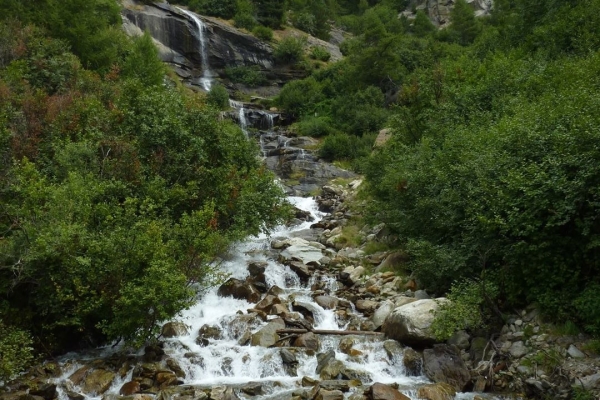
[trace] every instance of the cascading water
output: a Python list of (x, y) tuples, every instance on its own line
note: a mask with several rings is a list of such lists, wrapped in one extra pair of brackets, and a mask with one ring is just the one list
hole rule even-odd
[(199, 18), (193, 13), (181, 8), (177, 8), (182, 12), (190, 17), (194, 22), (198, 30), (198, 33), (200, 45), (200, 49), (202, 72), (203, 74), (200, 81), (204, 90), (209, 91), (212, 85), (213, 75), (210, 69), (206, 40), (205, 36), (206, 26), (200, 18)]

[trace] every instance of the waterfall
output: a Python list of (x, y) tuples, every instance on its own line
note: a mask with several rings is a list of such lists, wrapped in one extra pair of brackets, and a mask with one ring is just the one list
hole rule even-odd
[(230, 107), (231, 107), (238, 110), (238, 120), (240, 127), (247, 138), (249, 138), (249, 133), (247, 128), (248, 124), (248, 122), (246, 118), (244, 104), (241, 102), (229, 99), (229, 103)]
[(212, 77), (213, 75), (210, 69), (205, 35), (206, 25), (195, 14), (184, 9), (178, 7), (178, 9), (190, 17), (194, 22), (197, 27), (199, 36), (202, 72), (201, 84), (206, 91), (210, 91), (212, 84)]

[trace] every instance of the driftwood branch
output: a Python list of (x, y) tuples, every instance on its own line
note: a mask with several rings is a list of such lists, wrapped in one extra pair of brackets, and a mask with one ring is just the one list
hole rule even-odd
[(380, 332), (366, 331), (346, 330), (340, 331), (342, 330), (319, 330), (297, 329), (282, 329), (275, 331), (279, 334), (302, 334), (306, 333), (311, 332), (315, 334), (334, 335), (384, 335)]

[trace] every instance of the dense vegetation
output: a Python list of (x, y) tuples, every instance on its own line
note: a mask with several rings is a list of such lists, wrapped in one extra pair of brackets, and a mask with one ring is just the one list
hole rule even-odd
[(284, 214), (281, 191), (274, 183), (272, 176), (258, 161), (256, 145), (246, 140), (237, 126), (219, 119), (217, 110), (206, 104), (204, 97), (187, 92), (165, 76), (166, 71), (149, 36), (130, 40), (119, 29), (119, 8), (110, 0), (68, 0), (35, 2), (0, 0), (1, 18), (0, 37), (0, 379), (8, 377), (25, 365), (31, 357), (31, 347), (48, 354), (123, 338), (136, 344), (154, 335), (157, 322), (171, 317), (191, 303), (196, 292), (220, 277), (213, 261), (231, 242), (266, 230), (280, 222)]
[[(414, 20), (398, 19), (392, 4), (381, 3), (340, 16), (338, 20), (356, 35), (341, 46), (347, 58), (329, 67), (315, 71), (309, 78), (286, 85), (278, 99), (279, 105), (298, 118), (298, 132), (323, 137), (322, 157), (350, 161), (355, 168), (365, 172), (374, 201), (371, 215), (374, 221), (385, 221), (409, 259), (407, 269), (429, 290), (442, 295), (455, 281), (469, 278), (495, 290), (482, 294), (484, 302), (470, 301), (493, 309), (497, 312), (536, 302), (554, 321), (572, 320), (595, 334), (600, 334), (600, 278), (599, 260), (600, 161), (600, 1), (497, 0), (491, 17), (476, 20), (472, 10), (463, 0), (458, 0), (452, 14), (453, 25), (438, 32), (421, 11)], [(370, 156), (374, 133), (387, 126), (393, 130), (389, 143)], [(473, 284), (456, 285), (455, 293)]]

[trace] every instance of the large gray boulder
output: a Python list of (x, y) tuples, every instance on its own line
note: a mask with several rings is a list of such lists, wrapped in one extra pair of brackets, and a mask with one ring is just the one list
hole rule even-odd
[(435, 300), (429, 299), (418, 300), (394, 309), (384, 322), (382, 329), (387, 337), (409, 345), (423, 346), (430, 345), (437, 342), (437, 341), (430, 328), (434, 318), (433, 312), (438, 308), (440, 302), (448, 301), (444, 298), (439, 298)]
[(256, 346), (269, 347), (274, 345), (279, 340), (279, 336), (276, 331), (285, 328), (285, 324), (283, 320), (279, 318), (276, 318), (263, 327), (257, 332), (252, 335), (251, 342), (251, 346)]
[(423, 353), (424, 372), (428, 378), (437, 383), (446, 383), (450, 385), (457, 391), (462, 392), (470, 381), (471, 377), (469, 371), (461, 358), (459, 349), (455, 345), (437, 344), (431, 349), (426, 349)]
[(281, 258), (285, 261), (299, 261), (305, 264), (313, 262), (317, 262), (324, 256), (320, 249), (316, 247), (307, 240), (300, 238), (290, 238), (285, 241), (288, 246), (281, 254)]

